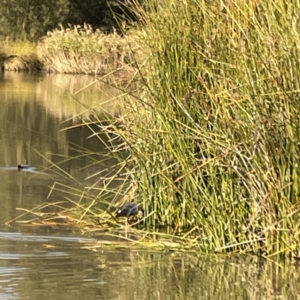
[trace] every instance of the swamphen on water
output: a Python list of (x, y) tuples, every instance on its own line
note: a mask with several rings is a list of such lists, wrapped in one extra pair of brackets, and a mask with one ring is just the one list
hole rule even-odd
[(30, 167), (30, 165), (24, 164), (20, 164), (19, 166), (18, 164), (18, 169), (29, 169)]
[(27, 159), (25, 159), (25, 163), (24, 164), (22, 163), (17, 166), (19, 170), (20, 169), (29, 169), (30, 167), (31, 166), (27, 164)]

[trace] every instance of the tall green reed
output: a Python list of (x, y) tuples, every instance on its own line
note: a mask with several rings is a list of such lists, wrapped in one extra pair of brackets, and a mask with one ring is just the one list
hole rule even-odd
[(143, 81), (142, 91), (137, 99), (129, 101), (122, 125), (115, 129), (129, 151), (128, 168), (133, 179), (136, 201), (143, 203), (147, 213), (153, 213), (146, 220), (148, 226), (167, 226), (174, 234), (180, 232), (196, 240), (195, 244), (207, 251), (223, 252), (230, 251), (247, 251), (265, 255), (281, 254), (298, 256), (299, 172), (299, 77), (299, 26), (298, 7), (295, 0), (288, 6), (279, 1), (221, 2), (220, 6), (203, 0), (188, 1), (146, 2), (147, 10), (142, 12), (145, 23), (146, 36), (143, 41), (150, 49), (151, 55), (147, 72), (141, 70)]

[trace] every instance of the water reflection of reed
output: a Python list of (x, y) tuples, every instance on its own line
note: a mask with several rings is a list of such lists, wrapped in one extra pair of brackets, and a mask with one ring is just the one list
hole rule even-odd
[[(17, 165), (25, 162), (25, 158), (29, 164), (36, 167), (38, 171), (43, 171), (54, 163), (82, 182), (93, 171), (97, 172), (103, 168), (101, 164), (92, 160), (85, 155), (87, 149), (94, 152), (97, 156), (106, 151), (103, 142), (97, 138), (86, 139), (92, 132), (85, 126), (75, 126), (71, 129), (65, 131), (60, 129), (67, 127), (72, 121), (62, 124), (66, 117), (71, 119), (76, 114), (88, 116), (87, 108), (83, 105), (70, 97), (66, 100), (62, 100), (59, 93), (68, 95), (76, 89), (76, 83), (71, 79), (66, 78), (40, 74), (4, 73), (0, 75), (0, 99), (1, 103), (0, 122), (1, 133), (0, 138), (0, 167), (16, 166), (16, 170), (5, 170), (0, 173), (1, 188), (0, 194), (4, 208), (0, 214), (0, 218), (6, 221), (11, 218), (10, 213), (20, 206), (33, 207), (45, 200), (53, 181), (48, 177), (35, 176), (38, 181), (31, 181), (30, 186), (25, 185), (34, 174), (25, 174), (17, 171)], [(77, 76), (77, 87), (81, 88), (80, 82), (84, 85), (89, 81), (87, 76)], [(87, 97), (85, 105), (94, 105), (96, 110), (100, 101), (94, 102), (93, 97)], [(62, 85), (57, 89), (56, 85), (61, 81)], [(53, 89), (60, 92), (51, 95)], [(96, 91), (89, 91), (91, 95), (96, 95)], [(89, 181), (93, 184), (98, 178)], [(53, 87), (49, 84), (52, 79)], [(111, 107), (107, 104), (107, 110)], [(113, 115), (113, 110), (109, 111)]]
[(45, 107), (50, 114), (60, 119), (67, 118), (76, 118), (85, 120), (89, 119), (91, 110), (101, 113), (112, 115), (117, 115), (120, 111), (121, 107), (119, 104), (121, 92), (115, 88), (92, 77), (87, 75), (48, 74), (46, 74), (44, 78), (39, 83), (37, 87), (37, 92), (40, 96), (38, 99)]
[[(69, 131), (61, 131), (61, 127), (66, 127), (72, 123), (76, 122), (76, 118), (81, 122), (90, 118), (90, 108), (109, 115), (116, 115), (120, 110), (119, 99), (115, 100), (120, 94), (120, 92), (100, 82), (95, 82), (91, 76), (78, 75), (46, 74), (35, 74), (13, 73), (3, 73), (0, 79), (1, 90), (0, 95), (3, 103), (0, 117), (2, 147), (0, 147), (0, 153), (4, 160), (4, 165), (18, 164), (22, 162), (26, 159), (31, 163), (37, 163), (37, 158), (41, 159), (37, 152), (43, 153), (50, 160), (53, 153), (60, 153), (61, 156), (67, 157), (70, 149), (69, 145), (70, 141), (75, 144), (82, 145), (86, 143), (86, 137), (91, 134), (89, 129), (85, 136), (76, 132), (76, 128)], [(87, 140), (95, 149), (101, 149), (98, 144), (93, 141)], [(59, 122), (67, 119), (71, 120), (63, 126)], [(29, 147), (33, 147), (36, 151), (29, 151)], [(74, 94), (83, 89), (83, 91), (78, 93), (74, 96)], [(77, 129), (81, 132), (84, 129)], [(81, 140), (77, 139), (81, 136)]]
[[(72, 235), (71, 231), (60, 229), (60, 235), (56, 238), (50, 228), (49, 237), (45, 236), (45, 228), (31, 228), (33, 235), (13, 234), (9, 237), (0, 239), (1, 252), (2, 284), (13, 281), (17, 284), (11, 285), (6, 291), (13, 293), (18, 292), (19, 299), (42, 299), (78, 300), (85, 299), (160, 300), (171, 299), (180, 300), (209, 299), (247, 299), (251, 300), (262, 299), (298, 299), (299, 291), (299, 265), (295, 262), (271, 261), (256, 257), (244, 256), (202, 256), (195, 253), (173, 252), (163, 250), (154, 252), (124, 248), (120, 250), (103, 247), (100, 251), (94, 252), (82, 248), (84, 239), (79, 243), (63, 237)], [(37, 232), (42, 229), (43, 239)], [(11, 274), (8, 270), (15, 270)]]
[[(132, 300), (145, 299), (217, 299), (278, 299), (294, 299), (299, 291), (299, 276), (298, 267), (290, 263), (285, 266), (272, 261), (266, 262), (261, 259), (241, 256), (237, 258), (199, 257), (188, 256), (183, 254), (174, 255), (154, 254), (142, 252), (127, 252), (123, 256), (121, 261), (113, 263), (112, 256), (108, 257), (107, 264), (111, 271), (106, 278), (100, 278), (108, 283), (103, 294), (107, 294), (116, 299)], [(114, 291), (114, 282), (117, 282), (117, 287)], [(100, 259), (103, 263), (103, 254)], [(116, 259), (120, 260), (120, 256)]]
[[(31, 76), (27, 74), (27, 78), (24, 74), (17, 75), (4, 73), (7, 77), (4, 85), (1, 85), (1, 89), (2, 107), (2, 113), (0, 116), (0, 124), (2, 129), (0, 153), (5, 166), (18, 164), (27, 159), (29, 163), (36, 163), (41, 160), (38, 152), (44, 153), (50, 159), (52, 153), (60, 153), (67, 156), (68, 150), (68, 143), (66, 139), (66, 133), (59, 131), (59, 123), (53, 118), (49, 118), (47, 111), (37, 104), (38, 93), (36, 91), (37, 80), (36, 76)], [(31, 151), (32, 146), (36, 151)]]
[(1, 104), (0, 123), (1, 132), (0, 139), (0, 167), (6, 167), (15, 166), (15, 169), (1, 170), (0, 175), (1, 188), (0, 189), (0, 195), (2, 202), (0, 217), (3, 223), (9, 220), (14, 216), (20, 213), (16, 212), (16, 207), (33, 207), (45, 200), (49, 190), (47, 186), (53, 181), (50, 176), (35, 176), (36, 179), (30, 180), (34, 177), (33, 173), (18, 172), (17, 165), (26, 161), (31, 165), (36, 166), (40, 171), (49, 166), (46, 160), (53, 161), (53, 153), (58, 153), (63, 157), (67, 157), (69, 152), (67, 132), (59, 132), (59, 123), (53, 118), (49, 118), (45, 109), (36, 102), (36, 76), (33, 80), (30, 75), (19, 74), (21, 75), (3, 73), (7, 77), (0, 89)]

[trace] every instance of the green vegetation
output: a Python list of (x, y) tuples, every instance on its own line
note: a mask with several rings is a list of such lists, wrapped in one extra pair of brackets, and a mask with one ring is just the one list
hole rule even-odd
[(0, 37), (4, 37), (8, 36), (14, 40), (35, 40), (43, 35), (49, 30), (56, 27), (60, 23), (64, 23), (69, 15), (74, 15), (74, 9), (73, 12), (69, 1), (61, 0), (49, 0), (43, 1), (43, 5), (39, 0), (11, 0), (13, 1), (6, 0), (2, 0), (0, 7), (0, 23), (1, 21)]
[(152, 72), (144, 77), (143, 96), (127, 103), (127, 111), (121, 126), (110, 129), (121, 137), (128, 152), (127, 167), (132, 182), (135, 201), (141, 202), (149, 215), (146, 219), (147, 226), (165, 225), (172, 229), (174, 234), (184, 232), (185, 237), (189, 236), (197, 246), (206, 251), (222, 252), (231, 251), (244, 251), (265, 255), (279, 254), (298, 256), (299, 234), (299, 166), (300, 162), (299, 91), (299, 32), (298, 4), (294, 1), (288, 6), (279, 1), (265, 1), (235, 2), (221, 7), (213, 3), (199, 0), (176, 3), (171, 2), (162, 7), (157, 3), (150, 13), (145, 13), (147, 24), (146, 42), (152, 55), (150, 62)]
[[(299, 10), (297, 1), (291, 1), (288, 6), (281, 1), (234, 1), (227, 4), (197, 0), (157, 2), (151, 0), (145, 2), (146, 12), (138, 5), (136, 10), (144, 21), (144, 34), (140, 41), (150, 53), (145, 71), (138, 66), (142, 80), (136, 97), (128, 97), (124, 104), (126, 111), (122, 118), (102, 127), (112, 141), (107, 145), (120, 160), (115, 176), (127, 174), (124, 185), (116, 191), (114, 203), (124, 194), (131, 195), (135, 202), (142, 203), (146, 212), (143, 221), (147, 229), (136, 229), (142, 242), (163, 236), (151, 230), (163, 227), (169, 239), (183, 243), (187, 247), (200, 249), (205, 252), (247, 252), (267, 256), (278, 254), (299, 257), (299, 187), (300, 171), (299, 72)], [(107, 200), (107, 188), (115, 177), (107, 178), (107, 183), (96, 198), (81, 196), (74, 209), (77, 220), (116, 226), (111, 202)], [(103, 124), (103, 120), (94, 114), (95, 122)], [(81, 49), (70, 56), (79, 60), (75, 53), (83, 53)], [(53, 43), (59, 31), (52, 33)], [(124, 161), (124, 148), (128, 156)], [(121, 139), (122, 144), (114, 142)], [(83, 32), (87, 35), (88, 27)]]
[(107, 0), (92, 0), (88, 1), (68, 0), (1, 0), (0, 11), (0, 20), (1, 24), (0, 33), (0, 40), (8, 37), (13, 40), (37, 40), (44, 35), (50, 30), (57, 28), (60, 24), (66, 26), (69, 24), (82, 24), (86, 22), (98, 28), (105, 27), (108, 31), (113, 27), (118, 28), (118, 22), (125, 22), (129, 23), (136, 19), (127, 2), (126, 5), (119, 2)]

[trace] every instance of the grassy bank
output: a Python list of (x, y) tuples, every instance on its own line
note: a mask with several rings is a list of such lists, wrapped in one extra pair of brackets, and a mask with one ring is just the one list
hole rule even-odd
[(87, 24), (83, 26), (78, 25), (57, 29), (50, 32), (37, 43), (25, 41), (12, 41), (8, 39), (0, 42), (1, 48), (0, 57), (1, 66), (6, 70), (19, 71), (38, 70), (43, 69), (50, 72), (74, 74), (85, 74), (102, 75), (114, 78), (118, 81), (129, 81), (138, 73), (137, 70), (146, 55), (146, 48), (140, 44), (140, 38), (141, 32), (132, 30), (123, 37), (116, 33), (106, 34), (98, 30), (94, 30)]
[(0, 41), (0, 68), (9, 71), (22, 71), (41, 70), (42, 66), (37, 54), (37, 44), (33, 42), (25, 41), (13, 41), (9, 39), (5, 39)]

